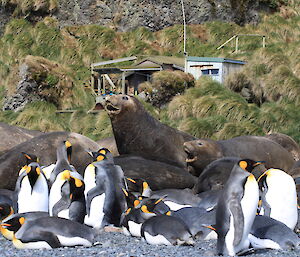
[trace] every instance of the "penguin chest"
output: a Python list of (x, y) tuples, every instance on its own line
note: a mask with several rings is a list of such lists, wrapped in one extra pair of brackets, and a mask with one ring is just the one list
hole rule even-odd
[(69, 209), (65, 209), (61, 211), (60, 211), (57, 216), (61, 218), (69, 219), (70, 215), (70, 210)]
[[(244, 194), (242, 199), (241, 200), (241, 207), (243, 212), (244, 218), (244, 227), (242, 239), (240, 243), (236, 248), (237, 248), (237, 252), (241, 250), (245, 249), (249, 247), (249, 243), (248, 236), (256, 215), (259, 198), (259, 190), (258, 185), (253, 175), (252, 175), (251, 174), (248, 178), (248, 179), (244, 186)], [(251, 176), (250, 180), (249, 177)]]
[(166, 200), (166, 201), (163, 202), (173, 211), (176, 211), (183, 208), (188, 207), (192, 207), (191, 205), (187, 205), (179, 204), (175, 202)]
[(41, 176), (40, 175), (32, 189), (27, 176), (22, 180), (21, 185), (21, 187), (18, 196), (18, 212), (21, 213), (33, 211), (43, 211), (48, 212), (48, 200), (49, 202), (48, 194), (49, 194), (47, 182), (45, 178)]
[(88, 165), (85, 171), (84, 176), (85, 191), (84, 192), (86, 198), (88, 192), (93, 188), (96, 187), (96, 177), (95, 170), (94, 166), (90, 164), (91, 165)]
[(54, 182), (51, 188), (49, 196), (49, 215), (52, 216), (53, 216), (53, 209), (54, 205), (62, 199), (62, 196), (61, 189), (63, 185), (64, 181), (59, 183), (58, 182)]
[(165, 236), (161, 235), (152, 235), (146, 231), (144, 233), (144, 237), (146, 241), (150, 244), (155, 245), (172, 245), (171, 243)]
[(58, 240), (59, 240), (61, 245), (64, 246), (84, 246), (88, 247), (92, 246), (92, 243), (88, 240), (84, 238), (80, 237), (74, 237), (70, 236), (70, 237), (59, 235), (57, 235)]
[(288, 176), (278, 176), (277, 178), (275, 175), (267, 177), (268, 190), (265, 196), (267, 203), (270, 207), (270, 217), (271, 217), (282, 222), (292, 229), (294, 229), (298, 219), (297, 200), (297, 196), (295, 184), (292, 178)]
[(128, 223), (128, 229), (131, 235), (137, 237), (141, 237), (141, 231), (142, 223), (137, 223), (133, 221), (129, 220)]
[(24, 243), (20, 240), (15, 238), (13, 240), (13, 245), (18, 249), (52, 249), (52, 248), (47, 242), (43, 241), (31, 242)]
[(104, 215), (104, 211), (103, 211), (105, 199), (105, 195), (104, 193), (102, 194), (97, 196), (92, 199), (90, 205), (90, 213), (85, 216), (84, 223), (95, 228), (100, 228), (101, 226)]

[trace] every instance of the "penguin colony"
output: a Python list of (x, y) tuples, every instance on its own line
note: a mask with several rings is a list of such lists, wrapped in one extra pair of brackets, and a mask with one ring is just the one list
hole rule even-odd
[(292, 249), (300, 246), (300, 239), (294, 231), (298, 220), (297, 192), (294, 179), (284, 171), (277, 169), (267, 169), (257, 179), (252, 173), (253, 169), (263, 163), (258, 160), (242, 159), (235, 162), (229, 177), (221, 191), (209, 191), (196, 195), (189, 189), (167, 189), (153, 192), (146, 180), (139, 178), (131, 178), (125, 177), (121, 167), (114, 164), (113, 156), (108, 149), (102, 148), (96, 152), (87, 152), (93, 161), (87, 166), (82, 177), (71, 164), (72, 144), (68, 141), (64, 141), (57, 147), (57, 162), (44, 168), (36, 156), (30, 153), (23, 153), (26, 164), (19, 172), (14, 192), (0, 189), (0, 227), (2, 235), (13, 243), (16, 248), (24, 249), (48, 249), (69, 246), (92, 246), (96, 235), (110, 229), (120, 227), (125, 235), (144, 238), (149, 244), (174, 245), (193, 245), (196, 240), (204, 240), (215, 239), (217, 252), (220, 255), (236, 256), (254, 249)]

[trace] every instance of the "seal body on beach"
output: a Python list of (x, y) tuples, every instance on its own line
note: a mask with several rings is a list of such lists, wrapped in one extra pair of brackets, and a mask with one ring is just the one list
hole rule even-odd
[(239, 157), (240, 159), (247, 158), (259, 161), (265, 161), (265, 168), (278, 168), (287, 171), (293, 167), (295, 161), (291, 153), (289, 152), (279, 144), (272, 140), (261, 136), (240, 136), (230, 139), (217, 141), (209, 139), (200, 139), (187, 142), (184, 143), (184, 148), (188, 156), (187, 163), (193, 167), (196, 172), (195, 175), (199, 176), (205, 167), (214, 160), (224, 157)]
[(28, 140), (31, 139), (36, 136), (43, 134), (42, 132), (34, 130), (30, 130), (19, 127), (6, 124), (7, 123), (0, 122), (0, 134), (1, 138), (0, 145), (0, 156), (15, 146)]
[(114, 135), (119, 153), (121, 154), (128, 154), (140, 156), (149, 159), (163, 162), (182, 167), (186, 167), (186, 154), (183, 148), (183, 142), (195, 139), (194, 137), (185, 133), (163, 124), (150, 115), (144, 108), (142, 104), (135, 97), (120, 94), (107, 97), (105, 103), (105, 109), (110, 117)]
[(151, 160), (146, 159), (139, 156), (123, 155), (114, 158), (114, 162), (121, 167), (124, 172), (124, 176), (135, 179), (144, 179), (149, 185), (151, 189), (156, 190), (171, 188), (176, 188), (181, 189), (188, 188), (192, 188), (196, 182), (197, 178), (190, 174), (183, 168), (176, 166), (163, 162)]
[(72, 162), (71, 164), (75, 166), (77, 171), (82, 175), (86, 167), (90, 162), (90, 157), (85, 150), (88, 149), (96, 151), (100, 147), (97, 143), (90, 139), (82, 135), (71, 132), (50, 132), (41, 135), (16, 146), (0, 157), (0, 188), (10, 189), (14, 189), (19, 170), (27, 163), (22, 153), (23, 152), (35, 154), (39, 159), (41, 165), (46, 166), (56, 162), (56, 150), (58, 146), (62, 141), (67, 140), (71, 142), (73, 147), (72, 158)]

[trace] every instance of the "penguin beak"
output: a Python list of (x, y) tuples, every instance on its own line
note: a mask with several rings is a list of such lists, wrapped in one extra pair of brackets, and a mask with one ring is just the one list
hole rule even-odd
[(1, 224), (0, 225), (0, 226), (6, 228), (4, 227), (8, 227), (13, 226), (11, 224), (3, 223)]

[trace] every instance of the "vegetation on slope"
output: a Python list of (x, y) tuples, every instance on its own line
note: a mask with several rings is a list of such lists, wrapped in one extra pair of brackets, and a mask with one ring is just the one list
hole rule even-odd
[[(269, 15), (262, 15), (262, 22), (257, 25), (247, 25), (243, 27), (231, 23), (211, 22), (200, 25), (191, 25), (187, 27), (187, 50), (190, 56), (208, 56), (223, 57), (244, 60), (249, 62), (240, 73), (230, 77), (223, 86), (206, 78), (196, 82), (196, 86), (187, 90), (181, 95), (174, 98), (166, 109), (149, 108), (161, 121), (199, 137), (209, 137), (220, 139), (246, 134), (262, 135), (271, 131), (277, 131), (290, 135), (300, 142), (299, 120), (300, 60), (299, 34), (300, 28), (299, 1), (289, 1), (288, 5), (280, 8), (279, 12)], [(54, 68), (42, 76), (41, 84), (52, 89), (59, 85), (61, 92), (60, 102), (66, 105), (48, 100), (29, 104), (20, 114), (8, 111), (0, 112), (0, 120), (24, 127), (46, 131), (59, 130), (71, 130), (98, 139), (111, 135), (109, 119), (105, 113), (96, 114), (85, 114), (93, 107), (94, 97), (91, 90), (82, 88), (83, 83), (89, 83), (89, 67), (92, 62), (134, 55), (170, 55), (183, 56), (183, 25), (176, 25), (157, 32), (150, 32), (143, 27), (126, 33), (100, 26), (92, 25), (59, 28), (56, 20), (46, 16), (42, 21), (33, 24), (23, 19), (14, 19), (6, 26), (5, 33), (0, 39), (0, 105), (7, 95), (13, 94), (19, 79), (18, 74), (20, 65), (28, 58), (36, 58), (38, 66), (43, 62), (49, 62), (49, 66), (56, 64), (61, 67), (57, 73)], [(241, 37), (239, 41), (239, 53), (234, 53), (234, 43), (227, 45), (220, 50), (215, 49), (235, 34), (256, 34), (265, 35), (267, 47), (263, 50), (261, 39), (257, 37)], [(72, 114), (56, 114), (55, 110), (61, 106), (77, 110)]]

